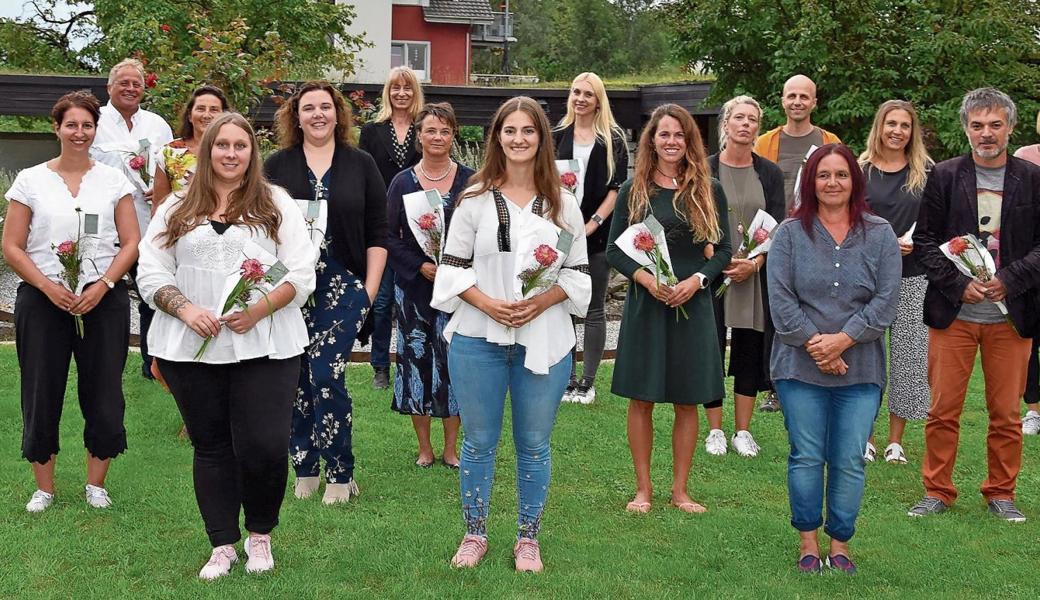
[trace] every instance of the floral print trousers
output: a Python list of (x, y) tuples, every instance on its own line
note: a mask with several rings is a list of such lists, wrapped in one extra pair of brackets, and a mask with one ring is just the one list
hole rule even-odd
[(353, 481), (354, 457), (352, 450), (352, 401), (346, 386), (346, 371), (352, 347), (370, 306), (368, 296), (361, 280), (323, 250), (317, 266), (317, 286), (314, 297), (314, 305), (303, 309), (310, 341), (302, 362), (297, 396), (293, 411), (289, 447), (290, 458), (297, 477), (319, 476), (321, 458), (325, 460), (326, 483), (349, 483)]

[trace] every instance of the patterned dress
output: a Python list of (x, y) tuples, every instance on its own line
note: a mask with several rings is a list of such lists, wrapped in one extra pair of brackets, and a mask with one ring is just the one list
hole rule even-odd
[[(316, 268), (317, 282), (313, 305), (303, 309), (309, 335), (309, 343), (302, 366), (293, 415), (289, 448), (291, 461), (298, 477), (319, 476), (321, 458), (325, 461), (326, 483), (353, 484), (354, 456), (352, 450), (352, 401), (346, 386), (346, 369), (354, 342), (370, 307), (369, 299), (361, 279), (347, 269), (329, 250), (332, 242), (327, 232)], [(307, 169), (312, 191), (316, 188), (315, 198), (327, 199), (331, 170), (327, 172), (319, 187), (315, 176)]]
[[(433, 284), (416, 271), (425, 262), (433, 262), (422, 250), (409, 229), (402, 199), (403, 195), (423, 190), (413, 169), (407, 169), (395, 177), (388, 191), (388, 211), (392, 238), (389, 243), (397, 276), (394, 289), (397, 319), (397, 367), (391, 408), (401, 414), (442, 418), (459, 415), (454, 390), (449, 382), (447, 359), (448, 343), (442, 335), (451, 315), (434, 309), (430, 306)], [(473, 171), (459, 164), (451, 190), (444, 195), (445, 237), (449, 228), (455, 200), (462, 192)]]

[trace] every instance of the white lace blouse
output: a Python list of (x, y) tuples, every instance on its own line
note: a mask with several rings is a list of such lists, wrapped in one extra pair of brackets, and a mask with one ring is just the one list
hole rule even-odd
[(550, 367), (569, 354), (576, 342), (571, 315), (584, 317), (592, 296), (583, 217), (575, 197), (569, 191), (561, 190), (563, 205), (561, 225), (576, 236), (556, 282), (567, 295), (567, 300), (552, 306), (532, 321), (518, 328), (506, 327), (460, 298), (459, 294), (474, 286), (491, 298), (513, 301), (517, 299), (514, 287), (516, 251), (520, 229), (531, 215), (535, 200), (522, 209), (506, 198), (503, 209), (508, 211), (508, 251), (501, 250), (505, 240), (500, 239), (500, 214), (492, 192), (466, 198), (454, 210), (444, 250), (445, 257), (438, 268), (431, 303), (433, 308), (453, 314), (443, 334), (449, 343), (454, 332), (501, 345), (520, 344), (526, 348), (524, 367), (537, 374), (547, 374)]
[(166, 230), (167, 216), (182, 200), (175, 194), (160, 206), (140, 244), (138, 284), (143, 300), (157, 310), (148, 334), (149, 353), (165, 360), (189, 362), (193, 360), (204, 340), (180, 320), (155, 306), (154, 297), (159, 288), (169, 285), (176, 286), (190, 302), (219, 316), (225, 282), (229, 275), (238, 273), (247, 241), (251, 240), (278, 259), (289, 272), (275, 286), (287, 281), (295, 288), (295, 296), (288, 305), (259, 321), (256, 326), (244, 334), (237, 334), (224, 327), (210, 344), (200, 362), (216, 364), (230, 363), (263, 357), (282, 359), (300, 355), (308, 343), (307, 329), (300, 309), (314, 290), (316, 282), (314, 269), (317, 256), (301, 212), (286, 191), (272, 186), (274, 200), (282, 215), (277, 244), (260, 229), (252, 229), (243, 225), (232, 225), (222, 234), (218, 234), (207, 220), (197, 226), (169, 248), (162, 247), (162, 233)]

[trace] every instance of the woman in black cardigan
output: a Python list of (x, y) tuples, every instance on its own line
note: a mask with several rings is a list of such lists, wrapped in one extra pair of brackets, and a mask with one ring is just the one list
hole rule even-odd
[(557, 160), (581, 160), (583, 175), (573, 188), (580, 205), (585, 224), (592, 284), (592, 297), (584, 323), (584, 347), (583, 375), (579, 381), (576, 372), (576, 350), (570, 380), (562, 401), (590, 404), (595, 400), (595, 376), (604, 351), (606, 336), (605, 303), (610, 270), (606, 257), (607, 236), (618, 190), (628, 176), (628, 155), (624, 132), (614, 120), (603, 83), (595, 73), (580, 73), (572, 82), (566, 113), (554, 133)]
[(317, 266), (317, 287), (310, 307), (303, 309), (311, 340), (302, 367), (290, 441), (290, 456), (296, 472), (295, 494), (299, 498), (309, 497), (320, 485), (320, 458), (325, 460), (326, 489), (323, 500), (326, 504), (345, 502), (358, 493), (353, 471), (351, 399), (346, 388), (345, 371), (356, 335), (364, 339), (368, 332), (361, 327), (379, 287), (387, 255), (386, 188), (372, 157), (351, 145), (351, 113), (339, 90), (325, 82), (308, 82), (277, 111), (275, 128), (282, 148), (265, 162), (265, 173), (270, 181), (287, 189), (295, 199), (327, 202), (328, 216), (325, 231), (312, 231), (312, 238), (322, 243)]
[[(743, 241), (737, 225), (748, 227), (758, 210), (764, 210), (779, 222), (784, 219), (785, 203), (782, 171), (773, 163), (753, 153), (752, 148), (758, 133), (761, 111), (757, 102), (749, 96), (738, 96), (725, 103), (720, 116), (720, 143), (722, 150), (708, 159), (712, 174), (723, 186), (731, 214), (729, 220), (735, 256), (714, 284), (713, 292), (727, 276), (733, 279), (725, 295), (714, 300), (716, 323), (721, 354), (725, 362), (726, 328), (731, 328), (729, 374), (734, 377), (735, 430), (731, 443), (739, 455), (749, 457), (757, 456), (760, 449), (749, 430), (757, 392), (771, 390), (768, 374), (773, 328), (768, 308), (764, 253), (752, 259), (740, 258), (736, 250)], [(722, 398), (704, 405), (710, 430), (705, 442), (706, 452), (716, 455), (724, 454), (727, 448), (726, 437), (722, 430)]]
[[(359, 146), (374, 158), (386, 189), (398, 173), (415, 165), (422, 156), (416, 144), (417, 131), (414, 122), (424, 104), (423, 93), (416, 74), (410, 68), (402, 66), (391, 69), (383, 88), (381, 106), (373, 121), (362, 126), (359, 139)], [(393, 326), (394, 284), (394, 272), (387, 264), (380, 287), (372, 308), (372, 344), (370, 361), (374, 371), (373, 384), (374, 389), (386, 389), (389, 384), (390, 347), (391, 331)]]

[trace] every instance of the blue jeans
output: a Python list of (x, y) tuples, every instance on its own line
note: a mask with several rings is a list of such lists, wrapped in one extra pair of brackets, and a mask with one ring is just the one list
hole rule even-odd
[(536, 375), (523, 366), (526, 348), (521, 345), (502, 346), (479, 339), (456, 334), (452, 338), (448, 353), (448, 370), (456, 396), (463, 428), (465, 433), (460, 460), (460, 496), (468, 534), (486, 536), (486, 525), (494, 473), (495, 458), (502, 427), (506, 391), (510, 393), (514, 445), (516, 449), (518, 504), (518, 537), (536, 538), (539, 529), (551, 475), (550, 439), (560, 401), (570, 373), (571, 359), (570, 354), (551, 367), (547, 375)]
[[(865, 484), (864, 449), (880, 407), (881, 391), (879, 386), (867, 383), (835, 387), (824, 387), (790, 379), (774, 381), (782, 409), (791, 448), (788, 460), (788, 485), (793, 527), (804, 532), (813, 531), (823, 525), (826, 533), (834, 540), (845, 542), (852, 538)], [(825, 464), (827, 473), (826, 493), (827, 517), (825, 525), (822, 517)]]
[(373, 322), (373, 331), (371, 337), (371, 346), (370, 363), (373, 368), (389, 368), (390, 364), (389, 350), (393, 325), (394, 291), (394, 273), (388, 263), (384, 269), (380, 285), (371, 309)]

